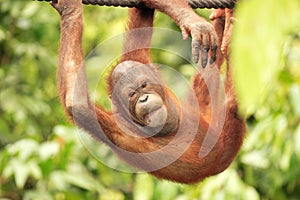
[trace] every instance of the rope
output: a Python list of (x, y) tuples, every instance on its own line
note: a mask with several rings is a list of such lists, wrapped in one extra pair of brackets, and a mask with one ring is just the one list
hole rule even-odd
[[(142, 8), (140, 9), (146, 8), (146, 7), (142, 1), (143, 0), (82, 0), (83, 4), (97, 5), (102, 6), (113, 6), (118, 7), (116, 6), (127, 7), (133, 7)], [(233, 8), (236, 3), (237, 0), (188, 0), (189, 4), (192, 8)], [(40, 1), (47, 1), (49, 2), (51, 0), (37, 0)]]

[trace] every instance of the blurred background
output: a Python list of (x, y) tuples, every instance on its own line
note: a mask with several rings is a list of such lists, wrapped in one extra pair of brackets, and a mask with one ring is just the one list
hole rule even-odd
[[(88, 152), (79, 139), (76, 128), (68, 122), (60, 104), (56, 88), (56, 70), (59, 40), (59, 16), (48, 3), (33, 1), (10, 1), (0, 0), (0, 199), (51, 200), (77, 199), (122, 200), (128, 199), (141, 200), (154, 200), (239, 199), (262, 199), (291, 200), (300, 198), (300, 1), (268, 0), (263, 1), (255, 0), (242, 1), (237, 7), (234, 33), (231, 48), (235, 86), (238, 94), (241, 114), (247, 118), (247, 135), (240, 153), (230, 167), (222, 173), (206, 179), (202, 182), (194, 185), (184, 185), (156, 179), (144, 173), (132, 174), (112, 169), (98, 161)], [(85, 54), (89, 54), (99, 44), (124, 32), (127, 18), (127, 8), (84, 6), (84, 26), (83, 45)], [(171, 55), (158, 50), (151, 53), (155, 61), (172, 67), (188, 78), (193, 70), (186, 60), (170, 56)], [(178, 27), (164, 14), (156, 13), (155, 26), (179, 31)], [(97, 102), (109, 109), (110, 107), (105, 90), (105, 84), (100, 84), (96, 92)], [(121, 45), (112, 46), (102, 57), (103, 61), (107, 58), (106, 53), (116, 57)], [(173, 44), (163, 36), (155, 41), (162, 47)], [(198, 13), (207, 18), (212, 10), (197, 9)], [(112, 162), (118, 162), (116, 157), (111, 155)], [(187, 49), (191, 45), (187, 41)]]

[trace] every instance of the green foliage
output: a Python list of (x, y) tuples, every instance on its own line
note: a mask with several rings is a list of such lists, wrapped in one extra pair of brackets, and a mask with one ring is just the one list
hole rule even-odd
[[(299, 18), (300, 2), (296, 0), (287, 1), (279, 0), (275, 3), (271, 0), (265, 0), (263, 3), (259, 0), (252, 0), (250, 1), (240, 3), (236, 13), (238, 17), (235, 28), (233, 40), (232, 59), (235, 76), (236, 88), (240, 99), (242, 112), (253, 112), (256, 108), (257, 105), (264, 103), (264, 99), (268, 96), (268, 88), (272, 87), (279, 70), (283, 67), (282, 62), (286, 53), (284, 47), (288, 37), (296, 36), (299, 32)], [(270, 9), (270, 4), (273, 7)]]
[[(1, 112), (0, 124), (1, 140), (0, 145), (15, 141), (24, 136), (34, 138), (39, 140), (46, 139), (51, 132), (49, 125), (53, 127), (57, 121), (63, 120), (62, 114), (56, 92), (55, 79), (55, 72), (53, 69), (56, 64), (57, 56), (57, 46), (59, 38), (57, 18), (53, 17), (49, 18), (49, 13), (55, 13), (48, 7), (43, 8), (35, 2), (26, 2), (16, 1), (10, 2), (2, 1), (0, 9), (1, 24), (0, 27), (0, 92), (0, 114)], [(58, 114), (51, 118), (53, 111)]]
[[(224, 172), (195, 185), (188, 186), (156, 179), (147, 174), (132, 174), (113, 170), (94, 159), (80, 142), (76, 129), (67, 122), (57, 95), (55, 75), (57, 60), (59, 36), (59, 16), (48, 4), (35, 1), (7, 1), (1, 0), (0, 5), (0, 137), (0, 199), (44, 199), (48, 200), (75, 199), (123, 200), (128, 199), (142, 200), (159, 199), (169, 200), (218, 199), (299, 199), (300, 195), (300, 122), (300, 27), (299, 21), (300, 11), (300, 3), (296, 0), (261, 1), (257, 0), (242, 1), (236, 11), (236, 21), (232, 47), (232, 56), (235, 84), (242, 109), (241, 113), (247, 116), (248, 130), (244, 145), (234, 163)], [(84, 50), (87, 54), (100, 43), (123, 32), (126, 21), (127, 10), (123, 8), (85, 6), (84, 15)], [(94, 76), (100, 73), (97, 64), (110, 63), (112, 57), (120, 51), (121, 46), (108, 46), (100, 60), (89, 59), (86, 63), (96, 67), (87, 71), (92, 88), (97, 87), (95, 97), (97, 102), (109, 108), (104, 84), (98, 87), (98, 77)], [(159, 50), (155, 50), (153, 56), (155, 61), (173, 66), (186, 76), (190, 76), (193, 71), (191, 66), (182, 59)], [(177, 26), (163, 14), (157, 14), (156, 26), (178, 30)], [(173, 41), (168, 41), (168, 36), (161, 36), (155, 41), (163, 46), (173, 46)], [(201, 15), (209, 16), (209, 10), (198, 10)], [(182, 52), (190, 53), (190, 49), (182, 48)], [(111, 160), (115, 162), (116, 158), (111, 155)]]

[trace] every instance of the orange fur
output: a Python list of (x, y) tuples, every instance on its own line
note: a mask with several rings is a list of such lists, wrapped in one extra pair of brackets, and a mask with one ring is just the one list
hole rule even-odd
[[(226, 105), (224, 126), (218, 131), (218, 127), (213, 127), (208, 134), (209, 127), (215, 120), (219, 122), (219, 118), (213, 120), (212, 101), (203, 77), (208, 76), (216, 87), (214, 92), (218, 93), (219, 73), (209, 71), (209, 69), (200, 70), (193, 78), (193, 89), (196, 95), (200, 109), (200, 116), (194, 112), (194, 108), (187, 105), (181, 111), (179, 101), (166, 89), (165, 93), (176, 102), (177, 108), (180, 112), (180, 127), (174, 132), (167, 135), (146, 138), (134, 137), (139, 134), (124, 121), (118, 121), (111, 113), (106, 111), (100, 106), (92, 106), (88, 99), (86, 78), (84, 73), (83, 58), (81, 47), (82, 16), (81, 0), (61, 0), (55, 6), (58, 11), (67, 6), (69, 12), (61, 13), (61, 31), (60, 54), (58, 74), (58, 80), (61, 100), (67, 112), (79, 126), (85, 129), (96, 139), (109, 145), (121, 159), (136, 167), (149, 172), (157, 177), (183, 183), (194, 183), (200, 181), (209, 176), (219, 173), (228, 167), (239, 151), (245, 134), (245, 122), (238, 117), (237, 103), (232, 86), (229, 67), (227, 71), (227, 77), (225, 89), (226, 97), (217, 102)], [(132, 60), (146, 64), (150, 64), (149, 51), (152, 33), (153, 19), (153, 10), (140, 10), (132, 8), (129, 15), (129, 32), (125, 41), (123, 55), (121, 61)], [(220, 134), (220, 136), (215, 144), (205, 157), (199, 157), (200, 150), (208, 151), (211, 146), (203, 143), (206, 137), (215, 138)], [(165, 7), (160, 10), (175, 14), (177, 9), (187, 4), (183, 2), (178, 5), (170, 4), (170, 9)], [(142, 27), (149, 27), (142, 36), (133, 30)], [(74, 76), (80, 80), (79, 89), (74, 86)], [(68, 97), (71, 93), (78, 98), (74, 101), (69, 102)], [(218, 24), (217, 28), (221, 36), (225, 26)], [(219, 58), (216, 62), (219, 68), (222, 63), (222, 55), (218, 53)], [(198, 128), (195, 134), (189, 129), (196, 124)], [(112, 80), (111, 74), (107, 80), (110, 85)], [(168, 165), (155, 169), (163, 163)], [(181, 16), (177, 19), (184, 19), (188, 16)], [(159, 151), (154, 155), (146, 153)], [(153, 4), (159, 4), (159, 1), (153, 1)], [(96, 117), (97, 123), (93, 123)], [(110, 87), (110, 92), (114, 89)]]

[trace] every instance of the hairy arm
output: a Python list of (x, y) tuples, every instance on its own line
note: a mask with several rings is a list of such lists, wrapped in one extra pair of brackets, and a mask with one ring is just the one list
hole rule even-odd
[(135, 8), (129, 8), (129, 17), (127, 30), (123, 48), (123, 53), (122, 57), (121, 62), (128, 60), (132, 60), (147, 64), (151, 62), (149, 54), (151, 53), (149, 49), (151, 45), (151, 41), (153, 29), (153, 24), (154, 10), (148, 9), (143, 9), (143, 10)]
[(82, 5), (81, 0), (61, 0), (56, 3), (52, 3), (52, 6), (57, 10), (61, 17), (61, 28), (60, 43), (57, 75), (58, 81), (58, 87), (61, 101), (67, 113), (75, 124), (89, 132), (95, 138), (104, 142), (109, 143), (108, 137), (112, 136), (108, 133), (106, 138), (104, 133), (113, 132), (117, 133), (120, 131), (116, 129), (108, 129), (115, 124), (115, 123), (111, 116), (100, 107), (95, 108), (93, 104), (89, 100), (87, 80), (84, 65), (84, 58), (82, 48), (82, 34), (83, 30), (82, 13)]
[[(82, 46), (82, 32), (83, 28), (82, 19), (82, 6), (67, 5), (73, 1), (70, 1), (60, 6), (60, 2), (56, 4), (52, 4), (58, 11), (61, 16), (61, 29), (60, 44), (59, 53), (58, 70), (57, 74), (58, 78), (58, 85), (60, 93), (60, 97), (63, 104), (67, 112), (72, 116), (72, 108), (75, 104), (79, 104), (79, 102), (74, 100), (74, 98), (78, 97), (82, 106), (88, 107), (89, 102), (88, 98), (86, 77), (84, 72), (84, 68)], [(80, 88), (75, 88), (76, 82), (80, 82)], [(81, 94), (75, 95), (80, 91)], [(76, 1), (72, 2), (76, 4)]]
[(218, 45), (218, 38), (214, 30), (213, 26), (200, 16), (189, 6), (187, 1), (183, 0), (170, 0), (166, 1), (160, 0), (143, 0), (146, 6), (152, 9), (157, 9), (171, 17), (181, 29), (183, 37), (183, 39), (187, 39), (190, 33), (192, 40), (192, 54), (194, 62), (198, 62), (200, 57), (202, 67), (206, 67), (208, 60), (208, 54), (210, 50), (211, 58), (210, 63), (214, 62), (216, 58), (216, 52)]

